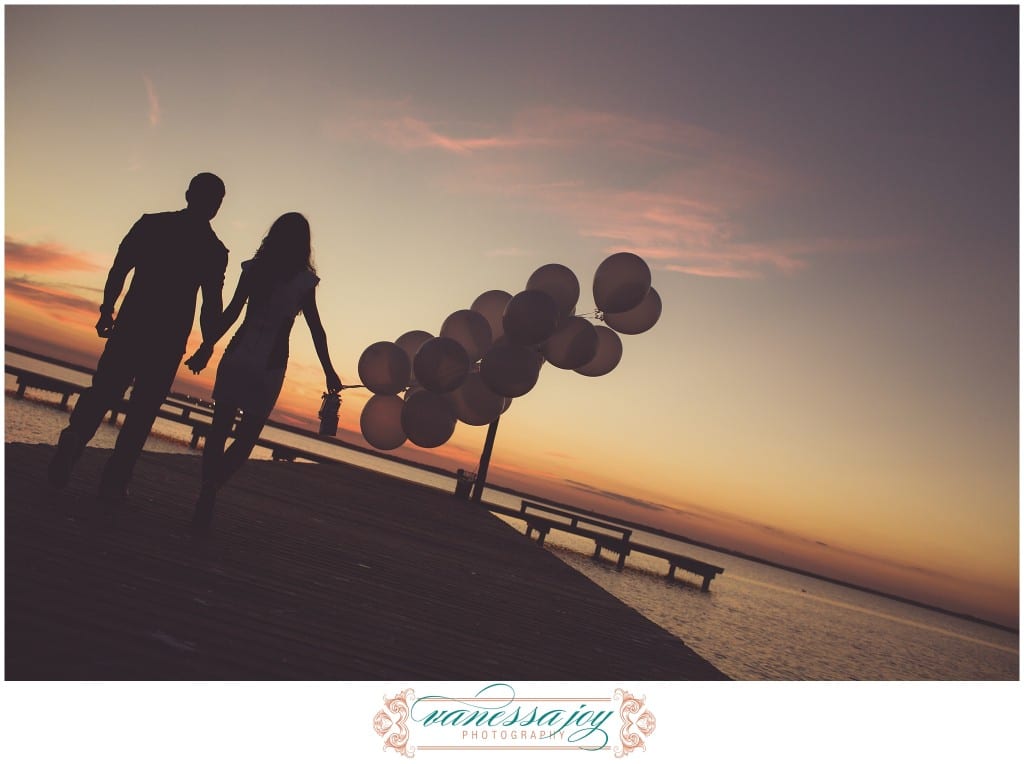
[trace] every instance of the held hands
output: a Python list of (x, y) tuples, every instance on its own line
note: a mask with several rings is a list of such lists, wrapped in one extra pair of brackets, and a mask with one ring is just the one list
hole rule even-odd
[(200, 347), (190, 358), (185, 361), (185, 365), (195, 374), (199, 374), (208, 364), (213, 352), (213, 346), (204, 343)]
[(95, 326), (96, 331), (98, 336), (102, 338), (108, 338), (114, 325), (113, 313), (111, 311), (107, 311), (101, 308), (100, 317)]
[(339, 392), (343, 386), (339, 376), (333, 369), (326, 370), (326, 386), (327, 392), (333, 394)]

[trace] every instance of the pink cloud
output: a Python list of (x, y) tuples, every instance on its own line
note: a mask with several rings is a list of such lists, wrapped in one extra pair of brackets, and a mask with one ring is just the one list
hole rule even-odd
[(148, 118), (151, 126), (155, 127), (159, 125), (161, 121), (161, 108), (155, 88), (152, 82), (148, 76), (143, 75), (143, 79), (146, 87), (149, 106)]
[(751, 279), (760, 277), (761, 273), (754, 269), (738, 268), (725, 264), (707, 266), (687, 265), (668, 265), (665, 270), (697, 276), (713, 278)]
[(411, 105), (405, 101), (381, 101), (353, 104), (351, 113), (327, 125), (327, 133), (338, 140), (368, 140), (400, 151), (435, 150), (458, 155), (468, 155), (489, 150), (512, 149), (538, 145), (542, 141), (538, 137), (514, 133), (504, 134), (488, 126), (457, 121), (430, 121), (413, 112)]
[(97, 264), (95, 257), (84, 253), (71, 251), (56, 243), (28, 244), (5, 237), (5, 269), (23, 272), (40, 273), (70, 271), (99, 271), (103, 266)]
[(452, 153), (464, 155), (483, 150), (516, 148), (531, 145), (533, 141), (525, 137), (495, 135), (485, 136), (465, 136), (447, 135), (432, 127), (424, 121), (410, 117), (402, 117), (396, 120), (385, 122), (381, 137), (395, 147), (408, 150), (420, 148), (433, 148)]
[(360, 116), (331, 126), (337, 138), (370, 140), (401, 151), (432, 151), (466, 158), (449, 169), (445, 187), (453, 193), (494, 195), (541, 210), (573, 227), (581, 236), (598, 241), (603, 251), (629, 250), (656, 262), (664, 270), (716, 278), (758, 278), (773, 274), (792, 275), (804, 270), (816, 257), (848, 249), (850, 243), (818, 237), (802, 241), (771, 239), (757, 235), (753, 214), (784, 201), (787, 195), (804, 187), (805, 181), (753, 148), (696, 125), (581, 109), (540, 108), (524, 111), (501, 125), (465, 125), (449, 120), (429, 118), (406, 102), (366, 105)]
[(83, 297), (58, 285), (37, 282), (25, 277), (8, 277), (5, 281), (5, 292), (7, 299), (24, 305), (58, 320), (88, 326), (92, 326), (98, 316), (99, 300)]

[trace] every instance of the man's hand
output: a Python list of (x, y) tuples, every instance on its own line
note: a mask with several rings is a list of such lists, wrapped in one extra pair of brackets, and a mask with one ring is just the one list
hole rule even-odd
[(204, 344), (189, 358), (185, 361), (185, 365), (195, 374), (199, 374), (208, 364), (213, 352), (213, 346)]
[(95, 326), (98, 336), (102, 338), (108, 338), (114, 325), (113, 312), (101, 308), (100, 317)]

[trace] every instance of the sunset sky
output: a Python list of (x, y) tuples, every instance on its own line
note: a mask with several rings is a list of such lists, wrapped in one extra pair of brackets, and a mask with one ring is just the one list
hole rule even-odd
[[(318, 297), (336, 368), (349, 385), (364, 347), (417, 328), (437, 334), (445, 317), (489, 289), (519, 292), (534, 269), (553, 261), (572, 267), (583, 287), (579, 310), (590, 310), (593, 271), (607, 254), (628, 249), (647, 259), (665, 309), (657, 327), (624, 340), (623, 362), (606, 377), (589, 378), (547, 366), (536, 389), (515, 402), (501, 421), (491, 474), (496, 481), (936, 604), (1016, 624), (1018, 603), (1018, 8), (706, 8), (6, 7), (6, 19), (6, 342), (92, 363), (103, 347), (92, 329), (107, 268), (121, 238), (140, 213), (182, 208), (187, 180), (199, 170), (220, 174), (228, 193), (213, 227), (231, 251), (224, 301), (273, 219), (295, 209), (309, 218), (321, 284)], [(313, 422), (324, 381), (305, 325), (298, 322), (278, 419)], [(485, 431), (460, 424), (450, 444), (431, 452), (409, 446), (398, 454), (474, 469)], [(355, 443), (365, 390), (345, 395), (342, 438)], [(184, 368), (175, 388), (207, 393), (214, 366), (195, 381)]]

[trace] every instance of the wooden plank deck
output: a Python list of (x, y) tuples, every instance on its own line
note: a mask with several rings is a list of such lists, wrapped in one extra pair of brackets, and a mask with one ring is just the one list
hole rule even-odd
[(346, 465), (251, 462), (222, 495), (212, 538), (202, 543), (184, 533), (198, 486), (197, 457), (144, 453), (126, 507), (112, 514), (92, 498), (106, 452), (88, 449), (67, 490), (57, 491), (44, 482), (51, 446), (6, 445), (6, 679), (423, 679), (668, 680), (728, 678), (678, 640), (494, 517), (442, 492)]

